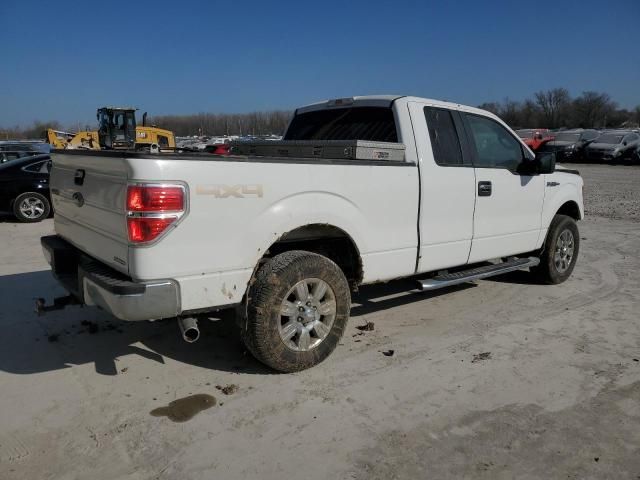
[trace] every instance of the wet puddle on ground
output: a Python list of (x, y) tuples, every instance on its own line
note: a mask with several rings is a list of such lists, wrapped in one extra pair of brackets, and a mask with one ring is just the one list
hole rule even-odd
[(175, 422), (185, 422), (191, 419), (199, 413), (216, 405), (216, 399), (212, 395), (206, 394), (195, 394), (170, 402), (168, 406), (156, 408), (149, 413), (153, 416), (158, 417), (165, 416)]

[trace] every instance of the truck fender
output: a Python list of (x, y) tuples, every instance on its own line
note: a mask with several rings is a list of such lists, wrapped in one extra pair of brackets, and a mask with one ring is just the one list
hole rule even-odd
[(584, 219), (584, 208), (582, 204), (579, 200), (581, 197), (580, 186), (573, 183), (562, 184), (559, 190), (555, 190), (551, 192), (549, 188), (546, 189), (541, 221), (542, 228), (538, 240), (538, 248), (542, 247), (552, 220), (558, 214), (565, 214), (571, 216), (577, 220)]
[(269, 250), (271, 246), (278, 242), (286, 234), (302, 227), (313, 225), (327, 225), (341, 230), (351, 239), (359, 253), (367, 252), (367, 244), (365, 235), (366, 227), (365, 218), (356, 205), (348, 199), (340, 195), (328, 192), (311, 191), (297, 193), (277, 200), (262, 211), (252, 222), (247, 233), (247, 238), (253, 239), (253, 255), (251, 267), (256, 271), (259, 267), (264, 256)]

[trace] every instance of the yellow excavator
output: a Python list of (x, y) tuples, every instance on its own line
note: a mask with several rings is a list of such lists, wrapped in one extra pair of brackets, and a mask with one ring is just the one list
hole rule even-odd
[(174, 132), (154, 126), (146, 126), (147, 112), (142, 115), (142, 126), (136, 126), (135, 108), (125, 107), (102, 107), (97, 110), (97, 117), (99, 126), (97, 131), (66, 132), (50, 129), (46, 130), (46, 140), (54, 149), (87, 149), (98, 150), (127, 149), (144, 150), (153, 152), (174, 151), (176, 147)]

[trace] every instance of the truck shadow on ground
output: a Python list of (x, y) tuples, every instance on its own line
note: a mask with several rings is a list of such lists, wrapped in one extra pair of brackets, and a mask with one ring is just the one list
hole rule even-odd
[(522, 270), (519, 270), (492, 277), (487, 278), (484, 280), (488, 281), (500, 283), (505, 283), (521, 285), (545, 285), (537, 277), (528, 271)]
[[(0, 370), (15, 374), (25, 375), (57, 370), (93, 363), (98, 374), (117, 375), (120, 367), (119, 361), (122, 357), (134, 354), (160, 364), (170, 360), (213, 370), (263, 375), (275, 373), (254, 359), (243, 345), (235, 320), (233, 309), (221, 311), (218, 318), (200, 320), (201, 339), (192, 345), (183, 341), (175, 320), (165, 320), (153, 322), (122, 322), (95, 308), (74, 306), (38, 317), (34, 311), (35, 298), (42, 296), (50, 302), (53, 297), (65, 294), (48, 271), (0, 276), (0, 303), (3, 307), (0, 313)], [(452, 290), (471, 288), (471, 284), (425, 293), (415, 291), (415, 281), (405, 279), (364, 287), (353, 297), (352, 324), (357, 324), (359, 316), (377, 312), (448, 293)]]

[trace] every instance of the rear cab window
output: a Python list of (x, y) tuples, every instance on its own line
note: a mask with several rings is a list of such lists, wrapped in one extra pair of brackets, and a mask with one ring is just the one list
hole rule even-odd
[[(424, 110), (435, 163), (441, 166), (461, 166), (465, 165), (460, 139), (463, 133), (458, 130), (454, 117), (455, 113), (447, 109), (434, 107), (425, 107)], [(470, 167), (470, 162), (467, 162)]]
[(329, 108), (302, 113), (294, 116), (283, 140), (357, 140), (398, 143), (397, 128), (392, 107), (360, 107), (356, 106), (344, 108)]

